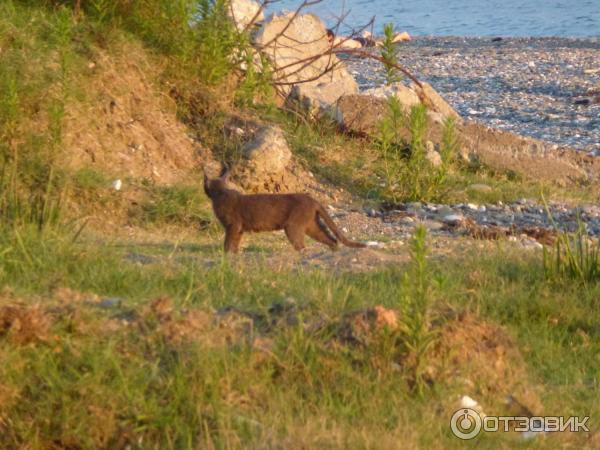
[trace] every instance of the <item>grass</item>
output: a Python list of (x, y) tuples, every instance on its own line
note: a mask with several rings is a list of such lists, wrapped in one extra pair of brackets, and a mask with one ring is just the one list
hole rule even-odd
[[(150, 248), (119, 242), (98, 244), (86, 239), (73, 242), (73, 236), (48, 233), (42, 241), (34, 231), (17, 236), (3, 233), (0, 255), (0, 281), (6, 299), (17, 298), (26, 305), (38, 302), (60, 311), (45, 340), (18, 347), (0, 331), (0, 397), (1, 445), (8, 448), (46, 448), (50, 445), (94, 448), (130, 445), (134, 448), (265, 447), (300, 445), (307, 447), (396, 448), (398, 441), (415, 448), (459, 448), (462, 444), (448, 434), (445, 404), (467, 393), (484, 405), (496, 404), (499, 394), (472, 387), (468, 393), (454, 379), (438, 379), (418, 397), (411, 387), (412, 372), (394, 369), (389, 361), (402, 361), (402, 349), (384, 336), (373, 345), (355, 348), (331, 347), (332, 330), (309, 331), (297, 326), (279, 326), (264, 335), (271, 343), (269, 353), (261, 353), (236, 340), (225, 349), (214, 336), (182, 342), (170, 340), (158, 313), (147, 312), (149, 302), (160, 297), (172, 298), (175, 310), (173, 322), (188, 310), (203, 311), (230, 306), (262, 316), (271, 306), (293, 297), (304, 320), (338, 320), (349, 312), (376, 305), (402, 310), (401, 299), (413, 289), (414, 279), (405, 279), (407, 267), (376, 270), (368, 273), (335, 275), (319, 270), (275, 270), (266, 263), (222, 262), (216, 246), (186, 245), (177, 250), (167, 245), (152, 249), (157, 261), (144, 266), (129, 261), (126, 255)], [(481, 319), (506, 326), (525, 359), (532, 386), (543, 391), (544, 412), (597, 416), (599, 338), (597, 333), (599, 285), (547, 284), (540, 257), (525, 257), (499, 250), (487, 255), (428, 261), (432, 307), (436, 314), (447, 310), (468, 311)], [(481, 448), (513, 447), (518, 439), (508, 434), (479, 438)], [(94, 293), (98, 298), (121, 298), (123, 306), (103, 309), (93, 306)], [(556, 448), (564, 437), (550, 437), (523, 446), (530, 448)], [(133, 314), (142, 318), (128, 326), (110, 327), (111, 318)], [(86, 294), (75, 304), (57, 289), (65, 287)], [(215, 262), (213, 266), (204, 264), (207, 257)]]
[[(86, 69), (96, 46), (110, 53), (112, 39), (140, 40), (162, 65), (162, 79), (178, 102), (178, 111), (215, 155), (229, 162), (239, 157), (240, 142), (225, 139), (221, 130), (231, 114), (246, 114), (283, 127), (295, 154), (317, 177), (377, 203), (392, 199), (386, 181), (385, 160), (374, 142), (345, 136), (326, 120), (313, 124), (269, 105), (268, 71), (232, 75), (232, 51), (247, 44), (224, 20), (224, 2), (201, 1), (198, 17), (193, 0), (141, 2), (82, 1), (83, 13), (74, 15), (71, 2), (3, 2), (0, 6), (0, 407), (0, 448), (130, 448), (134, 449), (261, 448), (464, 448), (464, 443), (452, 437), (447, 423), (460, 395), (473, 395), (489, 413), (500, 411), (504, 393), (522, 384), (539, 393), (544, 413), (598, 417), (600, 337), (598, 333), (600, 285), (594, 276), (579, 284), (567, 276), (550, 277), (541, 255), (516, 253), (502, 247), (474, 248), (441, 258), (423, 233), (412, 240), (412, 262), (362, 273), (345, 273), (299, 265), (280, 269), (272, 261), (283, 251), (266, 237), (253, 237), (244, 257), (224, 260), (221, 253), (222, 233), (197, 182), (162, 186), (126, 179), (127, 190), (116, 192), (111, 186), (114, 176), (88, 167), (73, 171), (62, 164), (62, 122), (70, 100), (86, 96)], [(493, 201), (542, 196), (540, 186), (480, 168), (463, 168), (446, 164), (439, 198), (446, 201)], [(360, 344), (349, 344), (343, 338), (356, 313), (377, 305), (396, 312), (401, 328), (385, 327)], [(475, 444), (481, 448), (586, 448), (586, 436), (549, 436), (524, 443), (511, 433), (481, 436)], [(86, 212), (128, 212), (128, 239), (84, 228), (73, 202), (87, 206)], [(441, 353), (453, 340), (440, 333), (465, 314), (479, 340)], [(514, 363), (522, 378), (505, 375), (486, 352), (498, 336), (506, 333), (512, 341), (504, 343), (509, 367)], [(451, 161), (456, 146), (449, 124), (444, 140), (444, 161)], [(564, 198), (591, 198), (584, 188), (553, 193)], [(417, 169), (422, 169), (423, 132), (416, 131), (413, 146), (419, 149)], [(490, 184), (492, 192), (474, 192), (464, 187), (476, 183)], [(459, 365), (452, 361), (463, 353), (470, 359)], [(522, 361), (510, 359), (513, 350), (524, 356)], [(160, 236), (151, 241), (142, 239), (158, 230)], [(291, 304), (293, 321), (284, 315)], [(214, 314), (227, 306), (234, 312)], [(495, 332), (482, 337), (480, 328)]]
[(144, 187), (146, 192), (145, 199), (139, 206), (130, 210), (130, 216), (134, 222), (145, 226), (154, 225), (176, 224), (186, 226), (195, 225), (205, 227), (213, 222), (212, 212), (206, 200), (201, 185), (199, 183), (192, 185), (181, 184), (169, 186), (156, 186), (148, 185)]

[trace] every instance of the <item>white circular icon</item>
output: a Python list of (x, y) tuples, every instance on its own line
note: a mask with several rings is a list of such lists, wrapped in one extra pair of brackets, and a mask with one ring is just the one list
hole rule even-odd
[(475, 410), (468, 408), (464, 408), (455, 412), (451, 419), (450, 425), (453, 433), (457, 437), (464, 440), (469, 440), (475, 438), (480, 433), (482, 426), (482, 420), (479, 414)]

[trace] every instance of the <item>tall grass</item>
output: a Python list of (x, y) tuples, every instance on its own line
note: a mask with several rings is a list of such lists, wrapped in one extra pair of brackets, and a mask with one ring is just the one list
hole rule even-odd
[(65, 187), (65, 179), (62, 167), (62, 125), (65, 114), (65, 106), (73, 89), (72, 69), (77, 63), (76, 44), (73, 37), (77, 33), (71, 12), (62, 8), (51, 12), (40, 9), (30, 8), (8, 1), (0, 5), (0, 45), (3, 50), (0, 54), (0, 215), (2, 222), (14, 224), (36, 223), (40, 229), (59, 220)]
[(574, 280), (580, 282), (585, 285), (600, 281), (600, 241), (589, 236), (582, 223), (575, 233), (559, 232), (555, 245), (553, 249), (544, 248), (543, 253), (544, 268), (547, 279), (554, 280)]

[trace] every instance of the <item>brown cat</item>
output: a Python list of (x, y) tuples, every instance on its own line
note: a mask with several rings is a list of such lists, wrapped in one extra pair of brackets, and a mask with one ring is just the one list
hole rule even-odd
[(227, 188), (227, 181), (228, 171), (224, 172), (219, 178), (210, 180), (205, 173), (204, 178), (204, 189), (206, 194), (211, 200), (215, 214), (225, 229), (225, 240), (224, 247), (226, 252), (238, 252), (242, 234), (246, 232), (252, 232), (271, 231), (283, 229), (294, 248), (299, 251), (305, 247), (304, 242), (305, 234), (335, 250), (338, 246), (338, 241), (349, 247), (362, 248), (364, 244), (348, 240), (337, 227), (322, 205), (309, 195), (300, 193), (288, 194), (264, 194), (246, 195), (232, 189)]

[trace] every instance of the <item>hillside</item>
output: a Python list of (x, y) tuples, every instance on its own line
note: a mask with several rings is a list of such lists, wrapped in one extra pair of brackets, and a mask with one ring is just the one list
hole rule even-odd
[[(246, 19), (232, 20), (228, 1), (15, 1), (0, 3), (0, 339), (0, 449), (350, 448), (463, 448), (466, 443), (453, 435), (448, 423), (455, 411), (468, 406), (492, 416), (591, 416), (589, 433), (483, 433), (475, 439), (480, 448), (598, 448), (600, 433), (592, 418), (599, 416), (600, 224), (597, 160), (565, 148), (553, 155), (543, 142), (504, 133), (462, 119), (430, 85), (402, 82), (380, 89), (395, 94), (369, 95), (361, 92), (342, 62), (349, 55), (331, 53), (319, 18), (303, 14), (279, 35), (290, 16), (260, 17), (257, 3), (234, 1)], [(341, 247), (336, 253), (309, 239), (303, 252), (295, 252), (281, 231), (244, 235), (240, 255), (223, 255), (223, 231), (203, 190), (203, 172), (214, 178), (224, 165), (231, 168), (233, 186), (245, 192), (306, 192), (321, 201), (345, 235), (368, 244), (364, 250)], [(292, 70), (281, 63), (300, 47), (300, 61), (317, 48), (308, 69)], [(300, 42), (291, 33), (306, 34), (308, 41)], [(254, 26), (248, 17), (265, 21)]]

